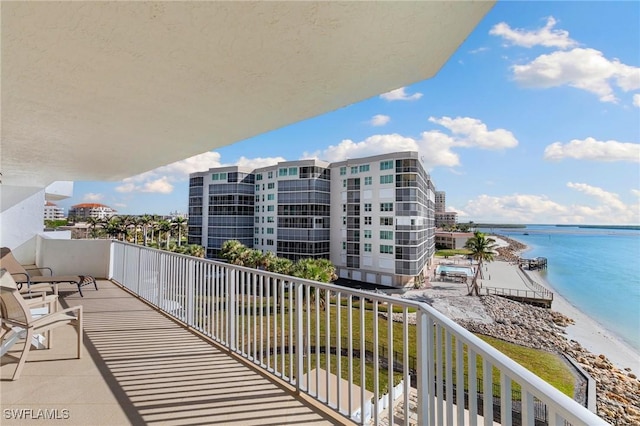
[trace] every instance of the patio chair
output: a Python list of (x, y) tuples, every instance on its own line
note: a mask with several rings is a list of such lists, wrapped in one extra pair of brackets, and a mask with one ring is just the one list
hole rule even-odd
[(35, 304), (28, 304), (18, 290), (13, 277), (8, 273), (0, 270), (0, 311), (2, 320), (1, 349), (0, 353), (4, 354), (18, 341), (24, 339), (24, 346), (12, 378), (13, 381), (18, 379), (26, 361), (34, 336), (47, 333), (46, 347), (51, 348), (51, 331), (59, 326), (68, 325), (75, 326), (77, 333), (77, 359), (81, 358), (83, 337), (82, 306), (78, 306), (48, 313), (35, 318), (31, 311)]
[[(82, 291), (82, 287), (86, 285), (93, 284), (96, 290), (98, 290), (96, 280), (92, 276), (86, 275), (77, 275), (55, 276), (51, 268), (47, 267), (31, 268), (27, 269), (17, 261), (10, 249), (3, 246), (0, 250), (0, 267), (5, 268), (14, 278), (17, 284), (18, 288), (21, 292), (41, 291), (46, 289), (46, 284), (50, 285), (53, 289), (54, 294), (58, 294), (57, 284), (64, 283), (68, 283), (76, 285), (81, 296), (83, 297)], [(48, 275), (39, 275), (43, 271), (48, 271)], [(25, 283), (27, 288), (22, 289)]]

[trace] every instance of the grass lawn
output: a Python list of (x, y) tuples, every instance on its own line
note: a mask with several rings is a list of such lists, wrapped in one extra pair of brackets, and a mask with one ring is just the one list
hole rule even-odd
[[(320, 348), (325, 347), (327, 331), (330, 337), (329, 347), (337, 347), (337, 335), (341, 336), (341, 347), (345, 349), (347, 336), (351, 333), (354, 350), (360, 350), (362, 335), (365, 341), (365, 350), (373, 351), (373, 342), (379, 342), (379, 357), (387, 357), (387, 349), (389, 340), (393, 340), (393, 347), (399, 359), (403, 360), (403, 325), (378, 316), (377, 321), (377, 340), (375, 337), (373, 303), (365, 302), (362, 311), (360, 301), (352, 299), (352, 306), (349, 310), (347, 299), (341, 299), (339, 311), (334, 297), (326, 307), (318, 312), (320, 321), (316, 324), (316, 314), (315, 303), (311, 301), (309, 310), (303, 311), (304, 335), (309, 334), (311, 347), (316, 347), (316, 336), (320, 336)], [(477, 336), (545, 380), (565, 394), (573, 398), (574, 386), (574, 378), (568, 366), (556, 355), (543, 351), (527, 348), (484, 336)], [(272, 342), (276, 335), (279, 348), (284, 340), (287, 348), (290, 335), (289, 322), (288, 296), (285, 292), (285, 297), (278, 300), (278, 304), (284, 302), (284, 310), (270, 309), (275, 305), (273, 300), (269, 301), (263, 299), (262, 331), (265, 339), (268, 333)], [(244, 331), (240, 330), (242, 322), (239, 318), (237, 324), (238, 329), (237, 334), (245, 337), (245, 350), (250, 351), (253, 332), (253, 306), (254, 300), (252, 296), (251, 301), (245, 300), (245, 309), (238, 308), (238, 314), (245, 310)], [(407, 330), (409, 355), (415, 358), (417, 354), (416, 326), (410, 324)], [(285, 362), (285, 371), (289, 371), (289, 357), (274, 353), (269, 356), (271, 367), (281, 371), (282, 362)], [(365, 365), (366, 375), (365, 389), (373, 392), (373, 365), (368, 361)], [(388, 381), (388, 372), (381, 369), (379, 376), (379, 388), (381, 392), (387, 389)], [(353, 355), (354, 381), (360, 386), (360, 360)], [(330, 370), (335, 373), (337, 354), (329, 355)], [(342, 378), (347, 378), (347, 358), (342, 356)], [(478, 358), (477, 364), (477, 375), (480, 380), (483, 374), (482, 363)], [(499, 383), (499, 373), (495, 367), (492, 373), (494, 383)], [(389, 306), (378, 304), (378, 313), (386, 312)], [(322, 353), (320, 367), (326, 369), (326, 355)], [(464, 347), (464, 367), (467, 374), (467, 351)], [(394, 373), (395, 385), (401, 380), (401, 373)], [(311, 354), (312, 361), (310, 369), (316, 368), (315, 354)], [(442, 336), (442, 359), (445, 360), (444, 336)], [(393, 312), (403, 311), (399, 306), (393, 306)], [(361, 326), (361, 315), (364, 315), (364, 327)], [(351, 329), (349, 329), (349, 312), (351, 312)], [(452, 367), (455, 371), (455, 352)], [(514, 391), (520, 387), (513, 384)], [(338, 330), (338, 316), (340, 320), (340, 327)], [(304, 371), (308, 368), (305, 360)], [(259, 328), (260, 319), (256, 317)], [(270, 324), (267, 330), (267, 318)], [(453, 337), (452, 344), (456, 345)]]

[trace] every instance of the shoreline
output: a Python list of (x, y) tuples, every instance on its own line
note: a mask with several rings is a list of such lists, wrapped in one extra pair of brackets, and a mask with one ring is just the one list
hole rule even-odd
[[(566, 336), (570, 340), (574, 340), (590, 352), (596, 355), (603, 355), (619, 369), (629, 371), (640, 376), (640, 352), (633, 347), (613, 330), (609, 329), (576, 306), (554, 288), (552, 283), (548, 280), (538, 271), (532, 271), (524, 270), (525, 274), (529, 275), (537, 283), (553, 292), (554, 298), (551, 309), (572, 319), (574, 323), (565, 327)], [(518, 240), (496, 234), (495, 237), (511, 243), (516, 242), (517, 249), (511, 252), (515, 256), (520, 256), (531, 248)]]

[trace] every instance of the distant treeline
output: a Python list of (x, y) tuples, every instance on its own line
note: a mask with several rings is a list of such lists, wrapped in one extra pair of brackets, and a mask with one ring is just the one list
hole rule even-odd
[(601, 229), (605, 229), (626, 230), (640, 230), (640, 225), (560, 225), (560, 224), (555, 227), (567, 227), (580, 228)]
[(520, 224), (500, 224), (478, 223), (473, 223), (474, 227), (479, 228), (526, 228), (526, 225)]

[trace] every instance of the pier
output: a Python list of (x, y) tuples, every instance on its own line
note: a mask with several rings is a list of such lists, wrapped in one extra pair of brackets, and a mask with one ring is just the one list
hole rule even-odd
[[(514, 265), (512, 263), (501, 261), (496, 261), (483, 264), (481, 293), (497, 295), (524, 303), (547, 308), (551, 308), (553, 300), (553, 292), (552, 292), (532, 279), (521, 263)], [(544, 262), (538, 262), (536, 268), (527, 270), (537, 270), (546, 268), (547, 263), (545, 258), (537, 258), (544, 259)]]

